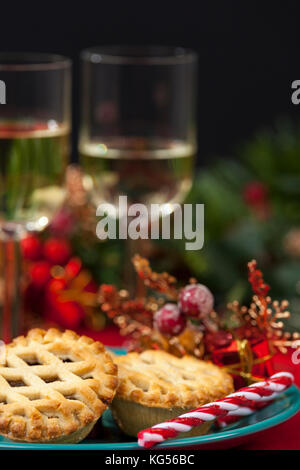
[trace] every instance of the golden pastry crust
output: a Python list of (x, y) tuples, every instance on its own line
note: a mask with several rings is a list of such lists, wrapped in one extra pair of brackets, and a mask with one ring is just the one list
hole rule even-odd
[(0, 365), (0, 434), (13, 440), (33, 442), (77, 442), (84, 438), (113, 399), (117, 386), (117, 368), (102, 344), (84, 336), (80, 336), (69, 330), (62, 332), (53, 328), (47, 331), (40, 329), (32, 329), (26, 337), (22, 336), (15, 339), (6, 348), (5, 363)]
[(118, 357), (114, 360), (118, 367), (119, 384), (115, 398), (134, 402), (148, 407), (165, 408), (187, 408), (191, 409), (221, 398), (234, 391), (232, 377), (222, 369), (212, 363), (200, 360), (191, 356), (186, 356), (178, 358), (164, 351), (148, 350), (141, 353), (131, 353)]

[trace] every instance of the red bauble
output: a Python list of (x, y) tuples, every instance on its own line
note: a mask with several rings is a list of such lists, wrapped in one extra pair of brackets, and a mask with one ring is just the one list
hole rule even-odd
[(41, 256), (42, 252), (42, 244), (39, 238), (33, 235), (30, 235), (25, 238), (21, 240), (21, 245), (23, 256), (26, 260), (34, 261), (38, 260)]
[(183, 288), (179, 295), (179, 307), (181, 311), (188, 316), (195, 317), (201, 319), (208, 315), (213, 309), (214, 303), (214, 299), (212, 294), (209, 289), (205, 286), (201, 284), (191, 284)]
[(154, 316), (154, 326), (163, 334), (169, 335), (173, 336), (178, 335), (183, 331), (186, 325), (186, 318), (181, 313), (177, 305), (169, 303), (164, 305), (161, 309), (156, 312)]
[(69, 259), (71, 255), (71, 248), (69, 243), (67, 240), (56, 238), (51, 238), (45, 242), (44, 248), (43, 252), (46, 259), (50, 262), (54, 264), (64, 265)]
[(51, 275), (50, 270), (51, 270), (51, 266), (49, 262), (45, 261), (39, 261), (34, 264), (30, 267), (29, 274), (31, 278), (33, 284), (37, 287), (43, 287), (47, 284), (50, 279)]

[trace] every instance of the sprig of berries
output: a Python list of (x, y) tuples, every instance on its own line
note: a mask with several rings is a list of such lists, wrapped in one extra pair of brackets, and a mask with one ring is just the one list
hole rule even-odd
[(178, 303), (176, 304), (167, 303), (154, 314), (154, 326), (161, 333), (168, 336), (177, 336), (185, 329), (188, 317), (202, 321), (206, 319), (213, 309), (214, 303), (214, 299), (212, 293), (205, 285), (199, 284), (190, 284), (182, 289), (179, 294)]

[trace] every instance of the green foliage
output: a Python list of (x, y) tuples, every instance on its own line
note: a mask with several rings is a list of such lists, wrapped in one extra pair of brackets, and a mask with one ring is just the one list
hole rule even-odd
[[(298, 314), (298, 326), (300, 322), (299, 296), (298, 291), (300, 278), (300, 261), (296, 253), (287, 252), (284, 245), (284, 238), (291, 229), (300, 226), (300, 128), (283, 121), (274, 130), (265, 131), (259, 134), (250, 142), (240, 148), (238, 158), (234, 161), (224, 159), (196, 178), (194, 187), (189, 199), (190, 203), (205, 202), (205, 223), (206, 243), (201, 253), (187, 254), (186, 259), (190, 268), (203, 282), (207, 282), (222, 299), (230, 300), (234, 298), (245, 301), (249, 299), (249, 290), (243, 281), (247, 275), (246, 262), (255, 257), (271, 286), (271, 294), (273, 298), (289, 298)], [(254, 180), (264, 184), (268, 193), (269, 213), (263, 221), (243, 200), (243, 191), (246, 185)], [(206, 269), (196, 270), (197, 258), (201, 267), (206, 266)], [(188, 262), (192, 258), (192, 263)]]

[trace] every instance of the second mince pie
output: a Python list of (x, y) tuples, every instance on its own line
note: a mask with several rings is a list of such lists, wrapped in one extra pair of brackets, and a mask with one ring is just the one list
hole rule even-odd
[(0, 434), (10, 439), (18, 441), (60, 443), (73, 443), (81, 441), (91, 430), (98, 419), (113, 399), (117, 385), (117, 369), (109, 355), (105, 350), (102, 344), (84, 336), (80, 337), (71, 331), (61, 332), (55, 329), (47, 330), (35, 329), (30, 331), (26, 337), (19, 337), (6, 347), (6, 353), (4, 359), (0, 365)]
[[(222, 398), (233, 391), (232, 377), (219, 367), (191, 356), (186, 356), (178, 358), (163, 351), (148, 350), (141, 353), (130, 353), (124, 356), (117, 357), (115, 361), (118, 366), (119, 384), (116, 395), (111, 406), (113, 415), (120, 427), (126, 434), (135, 435), (142, 429), (147, 428), (209, 402)], [(193, 430), (195, 434), (203, 433), (207, 431), (210, 425), (207, 423)]]

